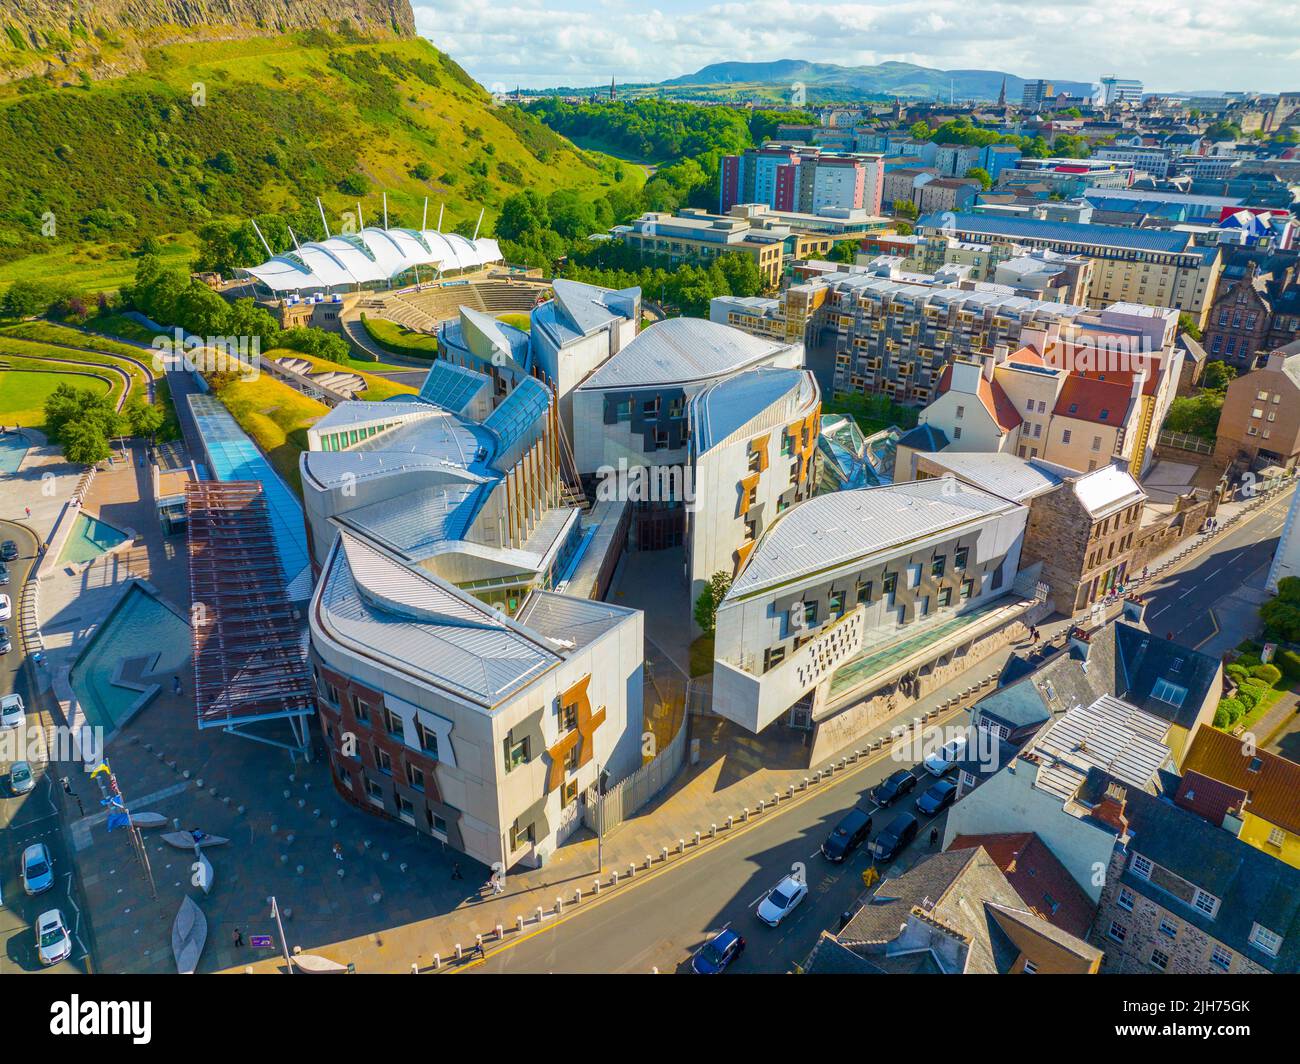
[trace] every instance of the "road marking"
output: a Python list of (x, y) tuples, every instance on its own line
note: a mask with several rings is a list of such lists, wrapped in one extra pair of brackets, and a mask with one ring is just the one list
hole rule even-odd
[(1207, 612), (1211, 622), (1214, 627), (1214, 631), (1204, 639), (1192, 648), (1198, 650), (1218, 634), (1220, 630), (1215, 615), (1213, 608), (1209, 608)]

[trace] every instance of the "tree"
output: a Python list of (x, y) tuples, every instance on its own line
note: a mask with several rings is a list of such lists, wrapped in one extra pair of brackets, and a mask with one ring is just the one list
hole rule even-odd
[(1179, 331), (1184, 332), (1194, 340), (1200, 342), (1202, 336), (1202, 332), (1195, 319), (1187, 312), (1179, 313), (1178, 326)]
[(1215, 360), (1207, 363), (1200, 383), (1205, 390), (1223, 391), (1237, 375), (1237, 371), (1235, 367), (1221, 360)]
[(931, 139), (933, 132), (930, 126), (923, 121), (916, 121), (909, 129), (909, 135), (912, 140), (919, 141), (927, 141)]
[(964, 174), (965, 178), (978, 180), (984, 190), (988, 190), (993, 184), (993, 179), (986, 170), (980, 167), (971, 167)]
[(133, 435), (143, 438), (152, 438), (163, 426), (165, 419), (164, 411), (159, 407), (149, 403), (143, 396), (137, 394), (132, 396), (124, 408), (123, 413), (129, 424)]
[(1288, 642), (1300, 641), (1300, 578), (1292, 577), (1285, 577), (1278, 581), (1278, 593), (1260, 608), (1260, 616), (1266, 627), (1267, 631), (1278, 636)]
[(409, 172), (411, 176), (417, 180), (426, 182), (432, 179), (433, 175), (433, 171), (430, 165), (424, 161), (420, 161), (413, 166)]
[(122, 422), (110, 398), (88, 389), (62, 383), (47, 397), (44, 408), (46, 433), (53, 442), (65, 444), (71, 439), (75, 429), (82, 427), (93, 427), (104, 439), (121, 433)]
[(843, 240), (834, 242), (827, 256), (830, 262), (853, 263), (859, 248), (858, 242), (853, 240)]
[(697, 624), (706, 635), (712, 635), (716, 628), (716, 615), (718, 607), (731, 585), (732, 579), (730, 575), (720, 570), (713, 575), (696, 600), (694, 607), (694, 617)]
[(1217, 428), (1224, 400), (1223, 393), (1208, 391), (1195, 396), (1175, 398), (1171, 404), (1164, 426), (1166, 430), (1194, 435), (1213, 442), (1217, 435)]
[(894, 201), (893, 206), (894, 216), (904, 218), (911, 220), (916, 220), (919, 216), (919, 210), (915, 203), (909, 200), (905, 200), (899, 199)]
[(106, 436), (98, 424), (91, 422), (81, 422), (67, 426), (64, 434), (63, 453), (65, 459), (72, 463), (90, 466), (108, 458), (111, 452)]

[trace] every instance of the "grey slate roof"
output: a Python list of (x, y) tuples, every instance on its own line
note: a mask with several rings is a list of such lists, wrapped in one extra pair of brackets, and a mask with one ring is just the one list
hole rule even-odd
[(1139, 229), (1013, 217), (1004, 217), (967, 212), (926, 215), (917, 222), (918, 226), (944, 227), (958, 231), (1016, 238), (1053, 240), (1107, 247), (1168, 253), (1177, 253), (1190, 250), (1190, 233), (1172, 230)]
[(575, 649), (595, 641), (637, 611), (598, 600), (580, 598), (547, 591), (537, 591), (530, 596), (519, 612), (517, 620), (560, 649)]
[(1062, 484), (1062, 478), (1046, 464), (1002, 452), (983, 453), (975, 452), (943, 452), (918, 455), (949, 470), (958, 478), (1001, 497), (1021, 502), (1049, 491)]
[(928, 424), (920, 424), (902, 435), (897, 442), (897, 446), (909, 448), (915, 451), (933, 452), (942, 451), (950, 442), (943, 431)]

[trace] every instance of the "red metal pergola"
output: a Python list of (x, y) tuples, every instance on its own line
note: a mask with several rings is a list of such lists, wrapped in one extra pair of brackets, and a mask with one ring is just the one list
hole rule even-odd
[(313, 711), (313, 689), (307, 660), (305, 627), (288, 597), (262, 483), (190, 481), (186, 493), (197, 727), (238, 731), (241, 726), (258, 721), (287, 719), (300, 747), (306, 744), (307, 718)]

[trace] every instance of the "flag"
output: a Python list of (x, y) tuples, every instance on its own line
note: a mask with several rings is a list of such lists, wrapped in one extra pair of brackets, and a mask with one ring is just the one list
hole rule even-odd
[(91, 773), (90, 775), (92, 779), (99, 775), (101, 773), (109, 774), (110, 770), (106, 763), (107, 762), (101, 762)]
[(130, 827), (130, 817), (124, 812), (110, 812), (107, 818), (106, 827), (109, 832), (118, 827)]

